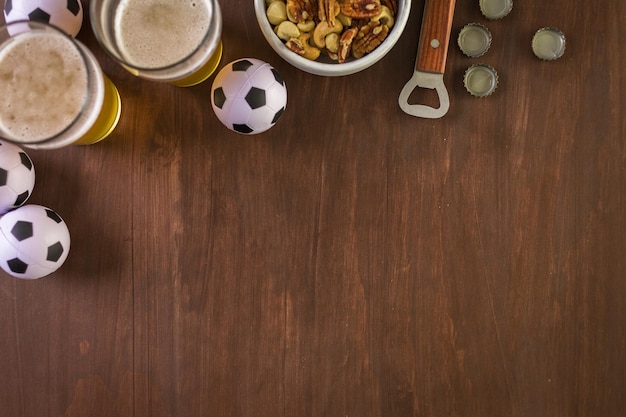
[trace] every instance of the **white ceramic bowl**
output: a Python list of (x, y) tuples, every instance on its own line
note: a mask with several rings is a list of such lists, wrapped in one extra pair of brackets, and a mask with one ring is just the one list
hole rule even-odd
[(342, 76), (356, 73), (371, 66), (383, 58), (397, 42), (403, 32), (409, 17), (411, 5), (411, 0), (397, 0), (398, 8), (394, 24), (387, 37), (374, 51), (358, 59), (352, 57), (344, 63), (338, 63), (325, 56), (321, 56), (315, 61), (304, 58), (289, 50), (275, 33), (266, 16), (266, 0), (254, 0), (255, 12), (261, 30), (268, 43), (283, 59), (299, 69), (312, 74), (324, 76)]

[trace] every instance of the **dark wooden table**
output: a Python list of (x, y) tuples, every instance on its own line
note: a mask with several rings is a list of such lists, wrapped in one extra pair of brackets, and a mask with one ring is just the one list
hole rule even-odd
[[(413, 68), (424, 1), (415, 1), (407, 28), (394, 50), (381, 62), (357, 75), (328, 79), (300, 72), (279, 58), (262, 39), (250, 1), (223, 1), (225, 55), (221, 65), (244, 56), (271, 62), (285, 78), (289, 90), (288, 109), (276, 127), (258, 136), (244, 137), (224, 129), (210, 109), (210, 82), (186, 89), (134, 79), (101, 52), (87, 22), (78, 37), (91, 47), (122, 94), (123, 114), (118, 128), (108, 141), (94, 146), (30, 152), (37, 171), (37, 184), (30, 202), (54, 208), (68, 223), (73, 238), (70, 256), (60, 272), (35, 282), (0, 276), (0, 414), (4, 417), (146, 417), (309, 416), (616, 417), (624, 414), (626, 369), (626, 2), (567, 0), (515, 2), (514, 11), (503, 20), (490, 22), (481, 17), (477, 0), (457, 2), (452, 39), (466, 22), (484, 23), (493, 33), (493, 48), (481, 59), (466, 58), (452, 42), (445, 80), (452, 100), (449, 114), (436, 121), (404, 115), (396, 101)], [(481, 100), (466, 94), (461, 81), (465, 68), (479, 61), (497, 68), (501, 81), (495, 95)], [(542, 26), (556, 26), (567, 34), (566, 56), (554, 62), (541, 62), (531, 53), (530, 38)]]

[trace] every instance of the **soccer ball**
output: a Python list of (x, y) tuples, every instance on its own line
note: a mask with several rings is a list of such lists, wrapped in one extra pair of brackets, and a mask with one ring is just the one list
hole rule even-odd
[(230, 63), (220, 70), (213, 83), (211, 91), (211, 100), (213, 109), (217, 117), (225, 126), (234, 131), (243, 134), (257, 134), (265, 131), (272, 127), (279, 119), (285, 110), (287, 99), (287, 92), (285, 83), (277, 71), (269, 64), (257, 59), (245, 58)]
[(38, 279), (48, 275), (57, 270), (64, 262), (68, 255), (70, 247), (70, 235), (66, 224), (60, 216), (51, 209), (38, 205), (26, 205), (4, 215), (0, 220), (0, 267), (9, 274), (15, 277), (25, 279)]
[(42, 22), (55, 26), (62, 30), (71, 36), (75, 38), (81, 28), (83, 21), (83, 9), (81, 0), (6, 0), (4, 8), (4, 14), (6, 23), (24, 20), (30, 20)]
[(30, 196), (33, 190), (35, 182), (35, 172), (33, 163), (29, 156), (19, 147), (8, 142), (0, 141), (0, 215), (18, 207), (23, 205)]

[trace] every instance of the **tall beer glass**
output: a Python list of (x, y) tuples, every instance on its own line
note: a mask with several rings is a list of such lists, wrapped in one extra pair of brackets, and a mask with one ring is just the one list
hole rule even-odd
[(105, 138), (113, 131), (120, 117), (120, 99), (118, 91), (111, 81), (104, 75), (95, 58), (85, 46), (54, 27), (43, 23), (19, 21), (0, 26), (0, 138), (34, 149), (54, 149), (73, 144), (92, 144)]
[(93, 32), (104, 49), (117, 61), (131, 73), (144, 79), (167, 82), (179, 86), (189, 86), (197, 84), (208, 78), (216, 69), (221, 58), (222, 46), (220, 39), (222, 27), (221, 11), (217, 0), (90, 0), (90, 16)]

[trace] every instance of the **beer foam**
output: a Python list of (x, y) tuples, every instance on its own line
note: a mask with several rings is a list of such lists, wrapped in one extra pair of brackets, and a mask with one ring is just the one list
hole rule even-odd
[(88, 85), (85, 63), (79, 51), (65, 35), (33, 32), (24, 32), (4, 43), (0, 48), (0, 132), (8, 138), (25, 143), (36, 143), (55, 136), (68, 128), (81, 112), (85, 102)]
[(131, 66), (149, 69), (163, 68), (176, 64), (191, 55), (201, 44), (207, 33), (213, 12), (212, 6), (203, 0), (122, 0), (115, 13), (115, 23), (116, 41), (124, 58)]

